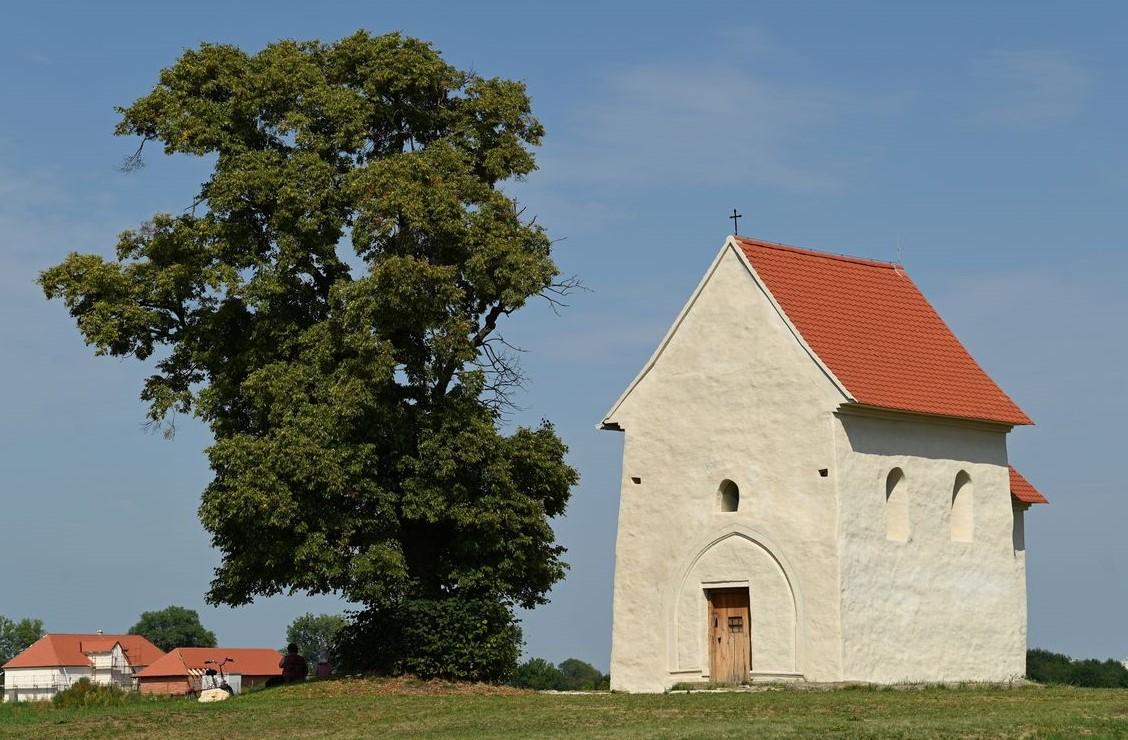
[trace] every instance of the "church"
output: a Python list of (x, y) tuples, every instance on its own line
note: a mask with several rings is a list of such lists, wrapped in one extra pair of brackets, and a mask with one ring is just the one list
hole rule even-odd
[(1024, 515), (1046, 499), (1009, 463), (1007, 433), (1032, 421), (979, 366), (900, 266), (732, 236), (725, 243), (655, 352), (601, 422), (600, 429), (623, 432), (623, 463), (615, 565), (611, 669), (612, 689), (656, 693), (681, 682), (744, 683), (757, 681), (894, 682), (1008, 681), (1024, 676), (1027, 627)]

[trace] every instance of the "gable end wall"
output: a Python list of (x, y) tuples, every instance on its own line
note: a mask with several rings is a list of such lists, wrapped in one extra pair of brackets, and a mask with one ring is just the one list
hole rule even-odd
[[(752, 598), (753, 668), (801, 675), (810, 680), (836, 680), (841, 674), (835, 491), (832, 477), (820, 477), (819, 469), (834, 467), (833, 412), (844, 397), (807, 352), (755, 280), (743, 258), (728, 247), (650, 368), (616, 408), (612, 418), (625, 432), (616, 562), (611, 676), (616, 690), (660, 691), (680, 681), (702, 680), (708, 673), (704, 582), (749, 583)], [(716, 493), (723, 479), (734, 480), (741, 490), (738, 512), (720, 513)], [(788, 615), (763, 614), (763, 610), (787, 607), (797, 615), (789, 636)], [(794, 658), (780, 651), (784, 640), (794, 640)], [(756, 634), (757, 616), (764, 616), (768, 634)], [(759, 587), (773, 592), (757, 601)]]

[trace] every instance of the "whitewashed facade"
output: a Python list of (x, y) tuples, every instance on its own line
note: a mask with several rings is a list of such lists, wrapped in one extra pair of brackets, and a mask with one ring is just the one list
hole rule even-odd
[[(865, 682), (1004, 681), (1024, 675), (1026, 640), (1025, 542), (1021, 536), (1023, 504), (1012, 499), (1006, 447), (1008, 424), (877, 410), (860, 405), (804, 340), (735, 241), (730, 239), (648, 364), (603, 420), (600, 427), (625, 433), (615, 569), (611, 671), (613, 690), (662, 691), (679, 682), (718, 681), (718, 645), (735, 638), (745, 651), (738, 680), (861, 681)], [(724, 594), (740, 594), (744, 611), (726, 611), (717, 605)]]

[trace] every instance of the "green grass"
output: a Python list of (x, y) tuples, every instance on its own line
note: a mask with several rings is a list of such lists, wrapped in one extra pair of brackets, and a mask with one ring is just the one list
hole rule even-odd
[(199, 704), (179, 699), (140, 699), (120, 707), (59, 709), (46, 705), (0, 705), (0, 737), (175, 737), (179, 738), (437, 736), (482, 737), (810, 737), (1128, 737), (1128, 690), (1026, 687), (1009, 689), (976, 687), (891, 690), (860, 688), (830, 691), (771, 690), (741, 693), (551, 695), (483, 687), (463, 687), (414, 681), (344, 680), (282, 688), (245, 695), (220, 704)]

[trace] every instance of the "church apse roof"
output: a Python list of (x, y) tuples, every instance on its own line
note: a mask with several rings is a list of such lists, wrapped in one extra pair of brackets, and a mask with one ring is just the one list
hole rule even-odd
[(1034, 423), (974, 360), (899, 264), (836, 255), (736, 236), (736, 242), (759, 277), (802, 338), (858, 404), (878, 408), (1015, 425)]

